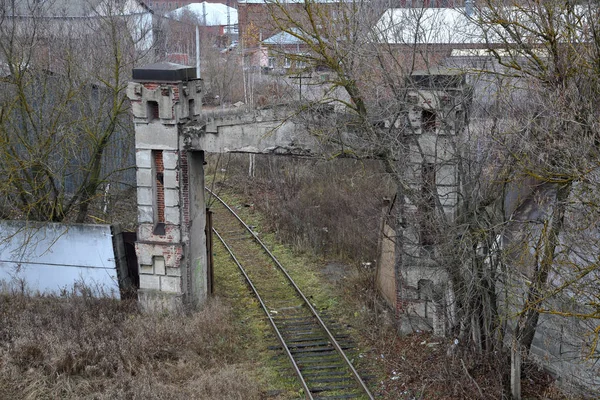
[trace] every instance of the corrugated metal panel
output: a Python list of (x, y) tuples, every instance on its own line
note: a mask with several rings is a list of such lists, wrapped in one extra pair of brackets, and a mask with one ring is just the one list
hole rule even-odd
[(78, 283), (83, 283), (96, 294), (104, 293), (116, 298), (120, 298), (117, 272), (110, 225), (88, 225), (44, 224), (19, 221), (0, 221), (0, 280), (7, 284), (13, 284), (21, 281), (26, 283), (28, 289), (36, 292), (57, 294), (64, 290), (70, 290)]

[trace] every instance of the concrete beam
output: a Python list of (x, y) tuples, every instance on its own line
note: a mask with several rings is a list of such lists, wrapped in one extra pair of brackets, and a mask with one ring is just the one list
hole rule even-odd
[(217, 153), (242, 152), (246, 153), (269, 154), (314, 155), (322, 153), (322, 147), (317, 139), (306, 132), (303, 126), (297, 124), (279, 111), (273, 110), (262, 110), (251, 113), (241, 111), (237, 114), (229, 112), (224, 114), (220, 117), (216, 114), (203, 115), (200, 122), (188, 124), (183, 128), (183, 145), (187, 148), (193, 150), (202, 150)]
[[(137, 125), (135, 131), (136, 149), (171, 150), (175, 151), (178, 150), (178, 131), (176, 126), (166, 126), (157, 121), (150, 123)], [(145, 162), (143, 165), (136, 164), (138, 167), (142, 166), (146, 166)]]

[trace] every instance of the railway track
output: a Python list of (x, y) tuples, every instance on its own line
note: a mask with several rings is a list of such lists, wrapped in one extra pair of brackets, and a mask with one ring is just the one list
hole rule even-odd
[(342, 341), (346, 336), (338, 334), (336, 338), (324, 321), (284, 268), (257, 236), (223, 200), (207, 188), (207, 192), (219, 201), (213, 206), (214, 222), (213, 234), (221, 241), (240, 270), (264, 311), (282, 348), (298, 378), (307, 399), (373, 399), (372, 395), (346, 354), (347, 344)]

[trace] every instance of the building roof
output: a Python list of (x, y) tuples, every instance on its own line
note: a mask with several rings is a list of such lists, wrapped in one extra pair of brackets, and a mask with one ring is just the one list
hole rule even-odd
[[(274, 0), (238, 0), (238, 4), (265, 4), (274, 3)], [(312, 0), (312, 2), (317, 3), (340, 3), (352, 1), (353, 0)], [(288, 4), (303, 4), (306, 0), (277, 0), (277, 3)]]
[[(297, 37), (290, 33), (286, 32), (280, 32), (270, 37), (263, 41), (263, 44), (270, 45), (292, 45), (303, 44), (304, 42)], [(292, 28), (289, 30), (298, 35), (301, 35), (301, 31), (296, 28)]]
[[(373, 33), (376, 41), (394, 44), (463, 44), (514, 43), (513, 39), (500, 22), (494, 23), (489, 22), (503, 19), (508, 21), (522, 38), (524, 42), (531, 43), (540, 41), (538, 22), (538, 11), (524, 6), (509, 6), (495, 9), (487, 8), (476, 8), (468, 11), (464, 8), (395, 8), (387, 10), (373, 28)], [(573, 39), (590, 40), (587, 27), (594, 25), (589, 20), (591, 14), (586, 6), (576, 5), (572, 10), (574, 21), (561, 25), (557, 24), (558, 30), (564, 30), (564, 37)]]
[(180, 64), (169, 62), (158, 62), (133, 69), (133, 80), (138, 81), (186, 81), (196, 79), (197, 77), (195, 68)]
[(374, 34), (378, 41), (395, 44), (462, 44), (485, 43), (485, 34), (472, 18), (466, 15), (465, 10), (461, 8), (397, 8), (387, 10), (374, 27)]
[(229, 12), (229, 25), (234, 25), (238, 23), (238, 15), (236, 9), (220, 3), (209, 3), (205, 1), (201, 3), (191, 3), (185, 6), (172, 11), (166, 15), (170, 17), (179, 20), (189, 13), (193, 14), (202, 23), (207, 26), (224, 26), (228, 25), (228, 20), (227, 16)]
[(125, 0), (119, 3), (107, 0), (54, 0), (52, 1), (18, 1), (14, 2), (14, 10), (7, 6), (5, 7), (7, 16), (24, 17), (61, 18), (70, 18), (87, 17), (107, 14), (106, 10), (109, 6), (111, 10), (117, 10), (118, 15), (130, 15), (151, 11), (144, 2), (140, 0)]

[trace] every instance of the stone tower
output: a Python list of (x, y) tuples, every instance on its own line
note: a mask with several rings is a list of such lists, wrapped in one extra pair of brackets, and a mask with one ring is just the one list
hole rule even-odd
[(203, 151), (185, 151), (180, 134), (183, 125), (197, 118), (201, 109), (201, 85), (194, 68), (171, 63), (157, 63), (133, 70), (133, 81), (128, 85), (127, 94), (131, 102), (135, 128), (138, 217), (138, 231), (136, 247), (139, 266), (140, 286), (137, 297), (146, 311), (162, 310), (173, 311), (181, 309), (186, 304), (195, 305), (204, 301), (208, 293), (208, 274), (205, 227), (204, 190)]
[(409, 146), (405, 177), (411, 188), (412, 196), (407, 196), (402, 207), (406, 226), (403, 231), (401, 271), (396, 274), (396, 306), (402, 316), (401, 326), (408, 331), (416, 329), (432, 329), (436, 335), (444, 336), (446, 323), (450, 313), (451, 293), (448, 283), (449, 278), (444, 267), (444, 255), (440, 244), (439, 226), (444, 226), (443, 220), (455, 221), (460, 200), (460, 181), (458, 171), (457, 143), (465, 128), (470, 101), (470, 92), (464, 73), (445, 69), (414, 72), (409, 79), (407, 135)]

